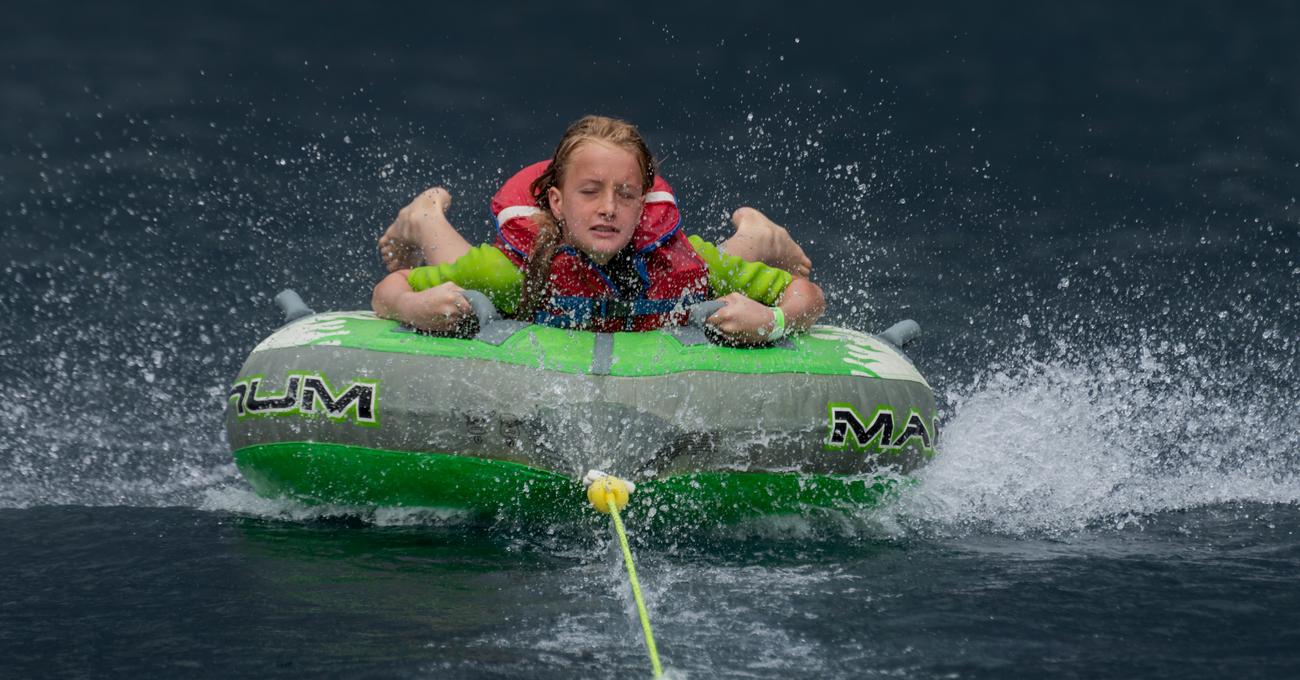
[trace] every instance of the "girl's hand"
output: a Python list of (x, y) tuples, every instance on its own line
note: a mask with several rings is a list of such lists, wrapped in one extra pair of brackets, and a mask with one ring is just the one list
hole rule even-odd
[(462, 293), (464, 289), (453, 282), (448, 281), (433, 288), (410, 294), (419, 298), (415, 308), (418, 312), (410, 323), (418, 329), (437, 333), (446, 333), (455, 331), (462, 327), (474, 314), (472, 306)]
[(706, 323), (718, 330), (728, 342), (740, 345), (756, 345), (765, 343), (775, 324), (775, 317), (771, 308), (745, 296), (737, 291), (719, 299), (725, 303), (723, 307), (706, 319)]
[(377, 284), (372, 293), (372, 310), (381, 318), (395, 320), (422, 331), (442, 334), (465, 330), (473, 313), (472, 306), (462, 293), (464, 289), (450, 281), (426, 290), (417, 292), (412, 290), (408, 281), (409, 270), (399, 270), (388, 275)]

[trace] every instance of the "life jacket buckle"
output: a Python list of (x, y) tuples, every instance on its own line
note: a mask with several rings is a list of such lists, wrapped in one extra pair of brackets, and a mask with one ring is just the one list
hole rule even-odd
[(602, 318), (626, 318), (634, 315), (634, 306), (632, 302), (615, 298), (600, 298), (595, 300), (594, 311), (595, 315)]

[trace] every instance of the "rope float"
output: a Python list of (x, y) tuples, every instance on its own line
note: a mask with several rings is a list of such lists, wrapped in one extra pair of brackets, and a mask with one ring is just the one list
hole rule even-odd
[(588, 500), (597, 511), (611, 516), (620, 544), (629, 581), (636, 605), (653, 671), (653, 677), (660, 678), (663, 674), (646, 606), (642, 594), (627, 537), (619, 512), (627, 503), (630, 494), (635, 491), (635, 486), (632, 482), (620, 479), (597, 470), (590, 470), (583, 478)]

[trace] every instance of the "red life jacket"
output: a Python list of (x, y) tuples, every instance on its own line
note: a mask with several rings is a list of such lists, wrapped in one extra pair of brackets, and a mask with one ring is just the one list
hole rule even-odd
[[(651, 330), (665, 326), (685, 324), (689, 306), (709, 300), (708, 268), (682, 232), (680, 214), (671, 188), (662, 178), (656, 177), (630, 244), (630, 254), (641, 283), (641, 291), (620, 291), (603, 269), (583, 253), (567, 245), (561, 246), (551, 262), (548, 302), (538, 310), (534, 323), (602, 332)], [(491, 209), (499, 231), (494, 245), (505, 253), (517, 266), (524, 269), (539, 229), (531, 216), (540, 212), (529, 185), (550, 165), (548, 160), (525, 167), (508, 180), (491, 200)]]

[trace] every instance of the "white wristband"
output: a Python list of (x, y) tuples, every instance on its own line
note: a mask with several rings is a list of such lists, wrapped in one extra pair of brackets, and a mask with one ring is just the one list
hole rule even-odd
[(766, 335), (766, 340), (771, 341), (775, 341), (780, 339), (786, 335), (786, 329), (784, 313), (778, 306), (771, 307), (774, 318), (772, 330)]

